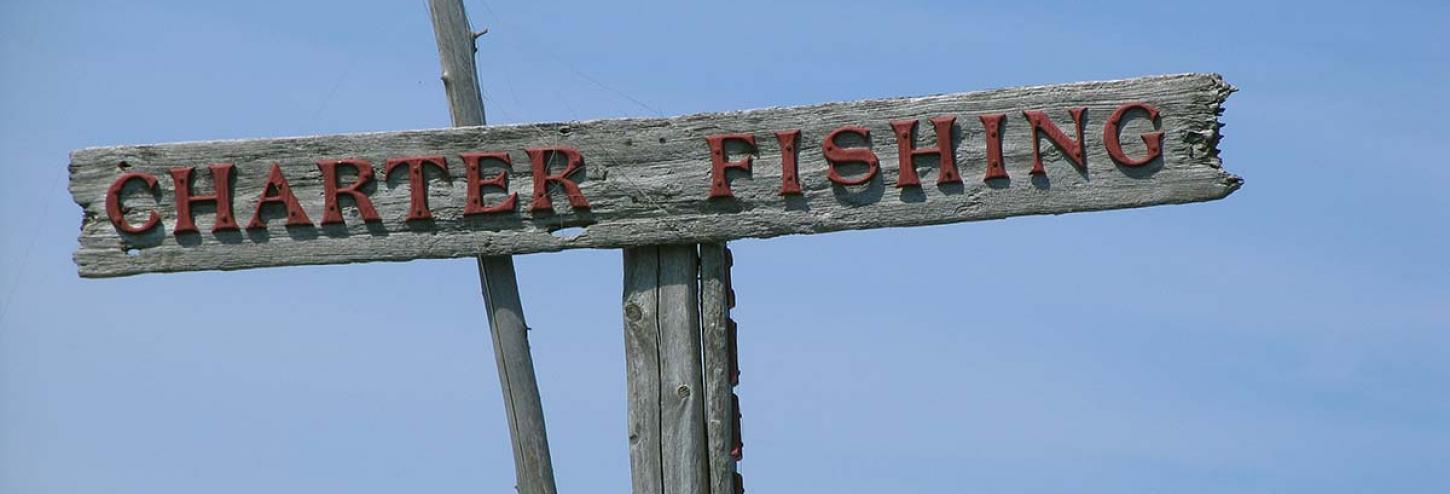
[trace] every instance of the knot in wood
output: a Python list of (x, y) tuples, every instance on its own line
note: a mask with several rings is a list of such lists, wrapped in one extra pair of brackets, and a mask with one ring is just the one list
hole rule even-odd
[(642, 316), (642, 311), (635, 303), (628, 303), (625, 308), (625, 317), (632, 322), (638, 321)]
[(688, 397), (691, 393), (690, 387), (687, 385), (682, 385), (677, 388), (676, 393), (679, 398), (683, 399)]

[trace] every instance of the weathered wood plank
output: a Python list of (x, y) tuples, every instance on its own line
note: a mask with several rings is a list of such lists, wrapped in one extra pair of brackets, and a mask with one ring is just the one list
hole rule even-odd
[(633, 494), (665, 494), (661, 467), (661, 427), (660, 332), (658, 290), (660, 263), (659, 246), (624, 249), (624, 288), (623, 293), (628, 409), (628, 426), (632, 489)]
[[(85, 211), (76, 259), (82, 277), (106, 277), (151, 272), (242, 269), (270, 266), (514, 254), (577, 248), (618, 248), (979, 220), (1034, 214), (1051, 214), (1215, 200), (1236, 191), (1242, 180), (1220, 169), (1217, 114), (1232, 88), (1215, 74), (1190, 74), (1008, 89), (925, 97), (875, 100), (675, 117), (479, 127), (347, 135), (92, 148), (71, 153), (71, 193)], [(286, 227), (282, 207), (273, 203), (262, 210), (267, 228), (211, 232), (215, 206), (199, 203), (194, 209), (200, 233), (171, 234), (176, 218), (174, 188), (167, 169), (197, 166), (194, 189), (203, 194), (212, 191), (207, 163), (235, 163), (234, 210), (242, 226), (251, 219), (273, 162), (280, 167), (313, 225), (324, 214), (323, 188), (316, 160), (364, 157), (376, 167), (378, 177), (367, 190), (381, 221), (365, 222), (347, 197), (341, 201), (346, 224)], [(938, 185), (936, 157), (925, 155), (914, 160), (922, 185), (898, 188), (897, 144), (888, 121), (918, 118), (917, 146), (934, 146), (934, 132), (926, 119), (941, 115), (957, 117), (951, 132), (962, 183)], [(460, 152), (507, 151), (512, 159), (509, 190), (520, 194), (514, 212), (465, 215), (466, 182)], [(583, 155), (583, 171), (573, 174), (590, 208), (572, 209), (557, 183), (549, 186), (553, 210), (533, 212), (529, 160), (523, 148), (570, 145)], [(822, 140), (832, 129), (855, 124), (871, 130), (869, 144), (880, 160), (880, 174), (862, 186), (843, 186), (827, 181), (828, 164), (821, 153)], [(1070, 137), (1074, 132), (1067, 108), (1086, 108), (1084, 171), (1073, 166), (1053, 142), (1040, 138), (1046, 173), (1030, 177), (1033, 142), (1024, 110), (1044, 110)], [(1145, 154), (1139, 134), (1163, 131), (1162, 158), (1135, 169), (1115, 164), (1103, 145), (1103, 124), (1114, 110), (1129, 102), (1147, 102), (1161, 111), (1157, 124), (1140, 116), (1126, 120), (1121, 135), (1128, 156)], [(733, 132), (754, 133), (758, 148), (751, 172), (727, 172), (734, 198), (710, 199), (711, 163), (705, 136)], [(432, 220), (408, 221), (411, 188), (406, 170), (383, 177), (383, 164), (391, 157), (441, 154), (448, 160), (452, 181), (429, 169), (427, 198)], [(120, 234), (106, 214), (107, 189), (124, 171), (150, 173), (160, 184), (150, 192), (139, 179), (130, 181), (121, 193), (130, 223), (141, 224), (153, 210), (161, 215), (161, 226), (140, 234)], [(773, 131), (800, 129), (798, 165), (802, 194), (781, 196), (782, 158)], [(1002, 153), (1009, 178), (986, 181), (986, 131), (978, 116), (1003, 113)], [(582, 235), (564, 237), (550, 233), (564, 227), (585, 227)], [(488, 206), (503, 201), (504, 192), (490, 187), (485, 196)], [(726, 143), (732, 160), (744, 155), (739, 143)], [(841, 173), (858, 174), (864, 165), (845, 164)], [(844, 136), (838, 143), (849, 147), (863, 144)], [(489, 165), (485, 174), (493, 177), (503, 165)], [(564, 168), (559, 158), (551, 172)]]
[(734, 413), (732, 401), (733, 393), (730, 372), (733, 358), (729, 347), (728, 334), (729, 314), (726, 248), (724, 243), (700, 243), (700, 268), (701, 332), (705, 390), (705, 409), (710, 486), (712, 494), (735, 494), (735, 462), (730, 453), (734, 439), (733, 423)]
[[(539, 392), (530, 351), (526, 324), (512, 259), (507, 256), (478, 257), (477, 264), (505, 409), (516, 473), (516, 490), (521, 494), (553, 494), (557, 492)], [(428, 0), (428, 5), (443, 71), (442, 78), (454, 126), (476, 126), (485, 124), (485, 115), (474, 62), (474, 36), (461, 0)]]
[(706, 431), (704, 411), (705, 394), (702, 379), (701, 346), (699, 307), (697, 245), (668, 245), (659, 247), (659, 302), (662, 465), (665, 492), (683, 494), (707, 494), (709, 490), (706, 449)]
[(705, 410), (706, 397), (702, 374), (700, 309), (700, 293), (698, 287), (699, 260), (696, 245), (669, 245), (625, 249), (625, 315), (631, 470), (634, 493), (706, 494), (710, 488)]
[[(512, 261), (505, 256), (479, 258), (478, 267), (509, 429), (515, 463), (517, 490), (520, 494), (552, 494), (558, 491), (555, 484), (540, 395), (538, 389), (521, 301), (517, 287), (516, 275)], [(502, 286), (513, 289), (498, 289)]]

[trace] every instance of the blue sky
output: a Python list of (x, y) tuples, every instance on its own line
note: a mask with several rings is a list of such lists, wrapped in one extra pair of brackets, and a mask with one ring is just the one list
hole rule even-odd
[[(1184, 72), (1219, 72), (1241, 89), (1225, 106), (1224, 166), (1247, 180), (1242, 191), (1215, 203), (941, 226), (735, 242), (747, 489), (752, 492), (1450, 492), (1450, 199), (1445, 140), (1450, 58), (1442, 35), (1450, 10), (1441, 2), (853, 2), (467, 2), (474, 24), (491, 28), (478, 53), (491, 123), (677, 114)], [(512, 492), (513, 468), (473, 260), (452, 260), (79, 280), (72, 261), (80, 214), (66, 191), (67, 152), (85, 146), (445, 127), (449, 122), (424, 2), (157, 2), (0, 2), (0, 382), (0, 492)], [(516, 258), (561, 492), (628, 493), (619, 252), (600, 249)]]

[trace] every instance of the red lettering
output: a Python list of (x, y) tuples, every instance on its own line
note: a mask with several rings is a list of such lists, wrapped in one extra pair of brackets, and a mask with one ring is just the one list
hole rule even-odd
[(439, 169), (445, 178), (449, 177), (446, 158), (442, 156), (414, 156), (388, 159), (384, 170), (385, 177), (390, 176), (395, 168), (406, 164), (409, 176), (410, 192), (410, 210), (407, 220), (427, 220), (432, 218), (427, 201), (427, 193), (428, 187), (425, 175), (425, 166), (430, 164)]
[(1158, 124), (1159, 112), (1156, 107), (1142, 102), (1125, 103), (1115, 110), (1105, 124), (1103, 133), (1104, 145), (1110, 157), (1118, 164), (1129, 167), (1136, 167), (1145, 165), (1161, 156), (1163, 132), (1156, 131), (1140, 135), (1146, 147), (1146, 155), (1138, 159), (1129, 158), (1122, 149), (1120, 139), (1120, 127), (1121, 121), (1129, 111), (1136, 109), (1142, 110), (1153, 123)]
[(758, 152), (753, 134), (745, 133), (736, 133), (706, 136), (706, 139), (710, 148), (712, 176), (709, 198), (733, 197), (726, 174), (726, 169), (732, 168), (750, 172), (753, 155), (748, 155), (741, 160), (729, 161), (724, 148), (724, 143), (729, 140), (741, 141), (749, 144), (751, 153)]
[(780, 146), (782, 173), (782, 186), (779, 195), (797, 194), (798, 195), (803, 193), (798, 177), (797, 154), (797, 143), (801, 134), (800, 130), (793, 129), (774, 133)]
[[(576, 148), (565, 146), (556, 146), (543, 148), (530, 148), (526, 150), (531, 160), (533, 181), (533, 199), (531, 211), (552, 211), (553, 207), (547, 188), (548, 183), (555, 182), (564, 187), (571, 208), (586, 209), (591, 206), (576, 183), (567, 177), (582, 167), (582, 157)], [(551, 152), (566, 155), (567, 165), (559, 174), (548, 175), (548, 160)]]
[(985, 129), (985, 134), (987, 154), (987, 166), (983, 181), (1009, 177), (1004, 165), (1002, 150), (1002, 139), (1001, 130), (1006, 114), (988, 114), (979, 117)]
[(267, 227), (266, 223), (261, 214), (264, 206), (271, 203), (279, 203), (283, 205), (287, 212), (286, 226), (312, 226), (312, 223), (291, 191), (290, 186), (283, 175), (279, 164), (274, 163), (266, 183), (263, 187), (252, 218), (246, 228), (251, 229), (263, 229)]
[(1077, 137), (1075, 141), (1070, 138), (1057, 127), (1052, 122), (1045, 112), (1039, 111), (1025, 111), (1024, 113), (1031, 125), (1034, 164), (1030, 173), (1036, 175), (1046, 174), (1040, 155), (1040, 132), (1044, 134), (1076, 165), (1079, 170), (1086, 171), (1086, 163), (1083, 146), (1083, 115), (1087, 108), (1081, 107), (1069, 110), (1074, 122), (1074, 127)]
[(914, 135), (918, 120), (897, 120), (890, 123), (896, 137), (899, 155), (899, 171), (897, 187), (920, 186), (920, 181), (914, 165), (915, 156), (935, 154), (939, 159), (938, 185), (949, 183), (962, 183), (961, 178), (956, 167), (952, 148), (951, 129), (955, 122), (955, 117), (947, 116), (938, 116), (930, 119), (934, 126), (937, 142), (936, 147), (916, 148)]
[(141, 180), (146, 186), (148, 191), (154, 191), (157, 186), (157, 180), (153, 175), (139, 172), (127, 172), (118, 177), (108, 189), (106, 199), (106, 211), (110, 220), (118, 231), (130, 234), (138, 234), (146, 232), (157, 226), (160, 220), (160, 216), (155, 210), (151, 211), (147, 220), (141, 226), (132, 226), (125, 218), (120, 196), (126, 184), (132, 180)]
[[(369, 162), (360, 158), (352, 158), (343, 160), (321, 160), (316, 163), (322, 174), (325, 206), (322, 225), (345, 223), (341, 213), (338, 199), (340, 194), (347, 194), (353, 201), (364, 221), (382, 221), (369, 199), (360, 189), (373, 179), (373, 168)], [(357, 173), (357, 178), (350, 186), (339, 188), (337, 184), (337, 167), (340, 165), (352, 167)]]
[[(847, 133), (856, 134), (869, 141), (869, 129), (857, 126), (844, 126), (831, 131), (825, 138), (822, 145), (823, 156), (828, 161), (828, 179), (834, 183), (842, 185), (859, 185), (867, 183), (875, 177), (879, 170), (879, 160), (875, 153), (868, 147), (843, 148), (836, 144), (835, 140), (840, 134)], [(852, 180), (846, 179), (839, 174), (837, 168), (838, 163), (860, 162), (866, 164), (868, 169), (862, 176)]]
[(230, 179), (234, 165), (230, 163), (209, 165), (214, 189), (214, 193), (210, 195), (195, 195), (191, 188), (192, 167), (180, 168), (172, 168), (170, 172), (175, 186), (175, 196), (178, 218), (173, 234), (192, 233), (199, 232), (194, 223), (191, 207), (194, 203), (212, 201), (216, 206), (215, 222), (212, 229), (213, 233), (224, 230), (237, 230), (238, 226), (233, 218)]
[[(466, 165), (467, 197), (464, 214), (469, 215), (513, 211), (516, 204), (517, 193), (509, 193), (505, 200), (494, 206), (485, 206), (482, 188), (488, 186), (500, 188), (507, 192), (507, 178), (512, 162), (507, 152), (479, 152), (477, 153), (464, 153), (460, 155)], [(488, 179), (481, 179), (481, 161), (485, 159), (492, 159), (502, 162), (505, 166), (498, 175)]]

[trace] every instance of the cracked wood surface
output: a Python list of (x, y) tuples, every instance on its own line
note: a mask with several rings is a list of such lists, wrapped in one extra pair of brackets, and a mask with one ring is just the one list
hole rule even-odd
[[(1242, 180), (1220, 169), (1217, 117), (1232, 87), (1212, 73), (1153, 77), (682, 116), (494, 126), (323, 136), (87, 148), (71, 153), (70, 191), (84, 213), (75, 261), (84, 277), (108, 277), (144, 273), (519, 254), (578, 248), (622, 248), (945, 223), (1206, 201), (1223, 198), (1238, 188)], [(207, 164), (234, 163), (233, 210), (239, 224), (249, 222), (272, 163), (278, 163), (313, 224), (324, 216), (319, 159), (366, 158), (378, 173), (369, 193), (382, 221), (364, 223), (349, 199), (341, 200), (345, 225), (286, 227), (284, 209), (274, 204), (262, 209), (267, 229), (210, 232), (215, 206), (200, 203), (192, 208), (200, 233), (172, 235), (176, 217), (170, 167), (196, 167), (194, 189), (199, 195), (212, 192)], [(915, 159), (922, 186), (897, 188), (897, 146), (888, 121), (917, 118), (917, 147), (936, 145), (929, 117), (955, 115), (954, 152), (963, 183), (938, 185), (935, 156)], [(588, 210), (571, 209), (562, 190), (552, 190), (554, 212), (529, 212), (532, 184), (525, 147), (560, 146), (576, 147), (584, 157), (584, 169), (574, 175), (591, 206)], [(520, 193), (516, 212), (464, 216), (466, 182), (460, 152), (508, 151), (512, 159), (508, 191)], [(842, 147), (869, 144), (880, 160), (880, 174), (865, 185), (842, 186), (829, 183), (820, 144), (829, 131), (850, 124), (871, 129), (870, 143), (838, 138)], [(1157, 124), (1140, 115), (1124, 121), (1121, 140), (1128, 156), (1143, 155), (1139, 133), (1163, 130), (1163, 157), (1139, 169), (1116, 165), (1103, 149), (1103, 122), (1120, 104), (1145, 101), (1161, 110)], [(1087, 171), (1079, 171), (1049, 139), (1040, 138), (1046, 175), (1030, 176), (1033, 143), (1024, 110), (1043, 110), (1067, 134), (1074, 134), (1068, 108), (1087, 107), (1084, 137)], [(728, 172), (734, 198), (709, 199), (711, 173), (708, 134), (753, 132), (758, 146), (751, 172)], [(433, 221), (407, 221), (410, 187), (406, 171), (383, 177), (383, 165), (390, 157), (443, 154), (448, 160), (451, 181), (430, 170), (428, 199)], [(139, 225), (153, 209), (163, 217), (160, 226), (142, 234), (120, 234), (105, 214), (107, 188), (125, 171), (151, 173), (160, 183), (151, 193), (134, 180), (122, 192), (129, 221)], [(1007, 114), (1002, 134), (1003, 158), (1010, 178), (984, 181), (986, 146), (979, 114)], [(803, 195), (781, 196), (781, 156), (773, 131), (800, 129), (798, 166)], [(489, 187), (484, 201), (497, 205), (505, 193)], [(554, 235), (555, 230), (583, 226), (582, 235)], [(849, 176), (865, 166), (850, 164), (838, 167)], [(743, 156), (744, 149), (730, 144), (730, 160)], [(503, 167), (491, 164), (484, 172), (491, 176)], [(338, 182), (349, 185), (354, 176), (344, 174)]]

